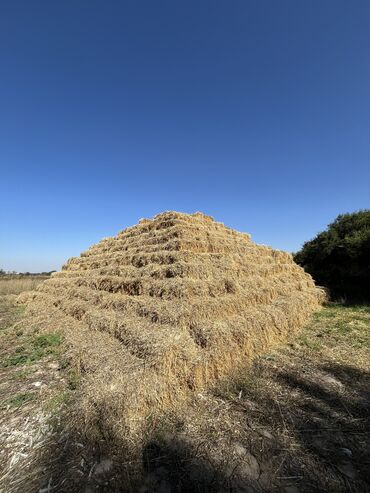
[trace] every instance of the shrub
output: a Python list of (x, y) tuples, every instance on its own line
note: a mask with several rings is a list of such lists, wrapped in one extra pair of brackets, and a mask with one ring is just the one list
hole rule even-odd
[(304, 243), (301, 251), (295, 254), (294, 258), (297, 263), (304, 267), (307, 272), (311, 274), (317, 283), (328, 288), (333, 299), (344, 298), (351, 301), (355, 300), (370, 301), (370, 210), (362, 210), (357, 212), (339, 215), (334, 222), (330, 224), (326, 230), (320, 233), (312, 240)]

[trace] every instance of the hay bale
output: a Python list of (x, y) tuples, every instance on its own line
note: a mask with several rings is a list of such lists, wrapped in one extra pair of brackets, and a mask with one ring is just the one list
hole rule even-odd
[(179, 404), (193, 392), (208, 386), (239, 368), (247, 366), (253, 357), (300, 329), (311, 313), (319, 307), (324, 298), (322, 291), (316, 287), (311, 277), (295, 264), (290, 254), (253, 243), (249, 235), (232, 230), (200, 213), (188, 214), (165, 212), (120, 232), (115, 238), (106, 238), (76, 258), (70, 259), (60, 272), (55, 274), (28, 297), (28, 322), (54, 330), (62, 330), (73, 360), (83, 377), (81, 413), (88, 427), (97, 419), (111, 435), (137, 438), (153, 415)]

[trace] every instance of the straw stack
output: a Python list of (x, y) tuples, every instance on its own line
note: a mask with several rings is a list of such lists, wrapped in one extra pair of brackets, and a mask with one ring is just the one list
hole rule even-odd
[(201, 213), (189, 214), (165, 212), (119, 233), (116, 237), (104, 239), (77, 258), (71, 258), (59, 273), (55, 274), (28, 297), (28, 321), (39, 327), (62, 331), (74, 364), (83, 378), (81, 409), (88, 425), (98, 420), (114, 435), (128, 436), (142, 431), (144, 423), (164, 410), (175, 407), (195, 391), (206, 387), (248, 365), (252, 358), (299, 330), (313, 311), (318, 309), (324, 298), (321, 290), (316, 287), (311, 277), (295, 264), (290, 254), (253, 243), (248, 235), (228, 228)]

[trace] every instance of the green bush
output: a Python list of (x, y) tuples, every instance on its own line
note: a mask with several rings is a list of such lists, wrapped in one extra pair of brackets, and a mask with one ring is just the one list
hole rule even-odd
[(343, 298), (352, 301), (357, 300), (370, 301), (370, 210), (362, 210), (354, 213), (339, 215), (334, 222), (330, 224), (326, 230), (320, 233), (312, 240), (305, 243), (301, 251), (295, 254), (293, 259), (312, 275), (317, 284), (327, 287), (333, 299)]

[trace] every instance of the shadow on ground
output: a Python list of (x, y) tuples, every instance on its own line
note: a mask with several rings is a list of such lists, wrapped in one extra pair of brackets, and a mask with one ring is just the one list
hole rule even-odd
[[(302, 360), (301, 366), (281, 366), (278, 361), (261, 360), (255, 364), (247, 383), (234, 385), (239, 393), (218, 391), (207, 404), (205, 399), (193, 404), (192, 410), (179, 428), (178, 423), (155, 433), (144, 449), (135, 454), (124, 451), (122, 445), (115, 446), (109, 433), (92, 442), (87, 441), (84, 433), (78, 431), (71, 432), (61, 423), (57, 439), (51, 448), (40, 452), (37, 467), (28, 473), (18, 490), (13, 487), (8, 491), (107, 492), (155, 492), (159, 493), (182, 492), (282, 492), (286, 493), (323, 492), (343, 492), (364, 493), (370, 491), (370, 430), (369, 426), (370, 374), (352, 367), (331, 363), (322, 363), (311, 366)], [(200, 421), (192, 423), (192, 412), (198, 415)]]

